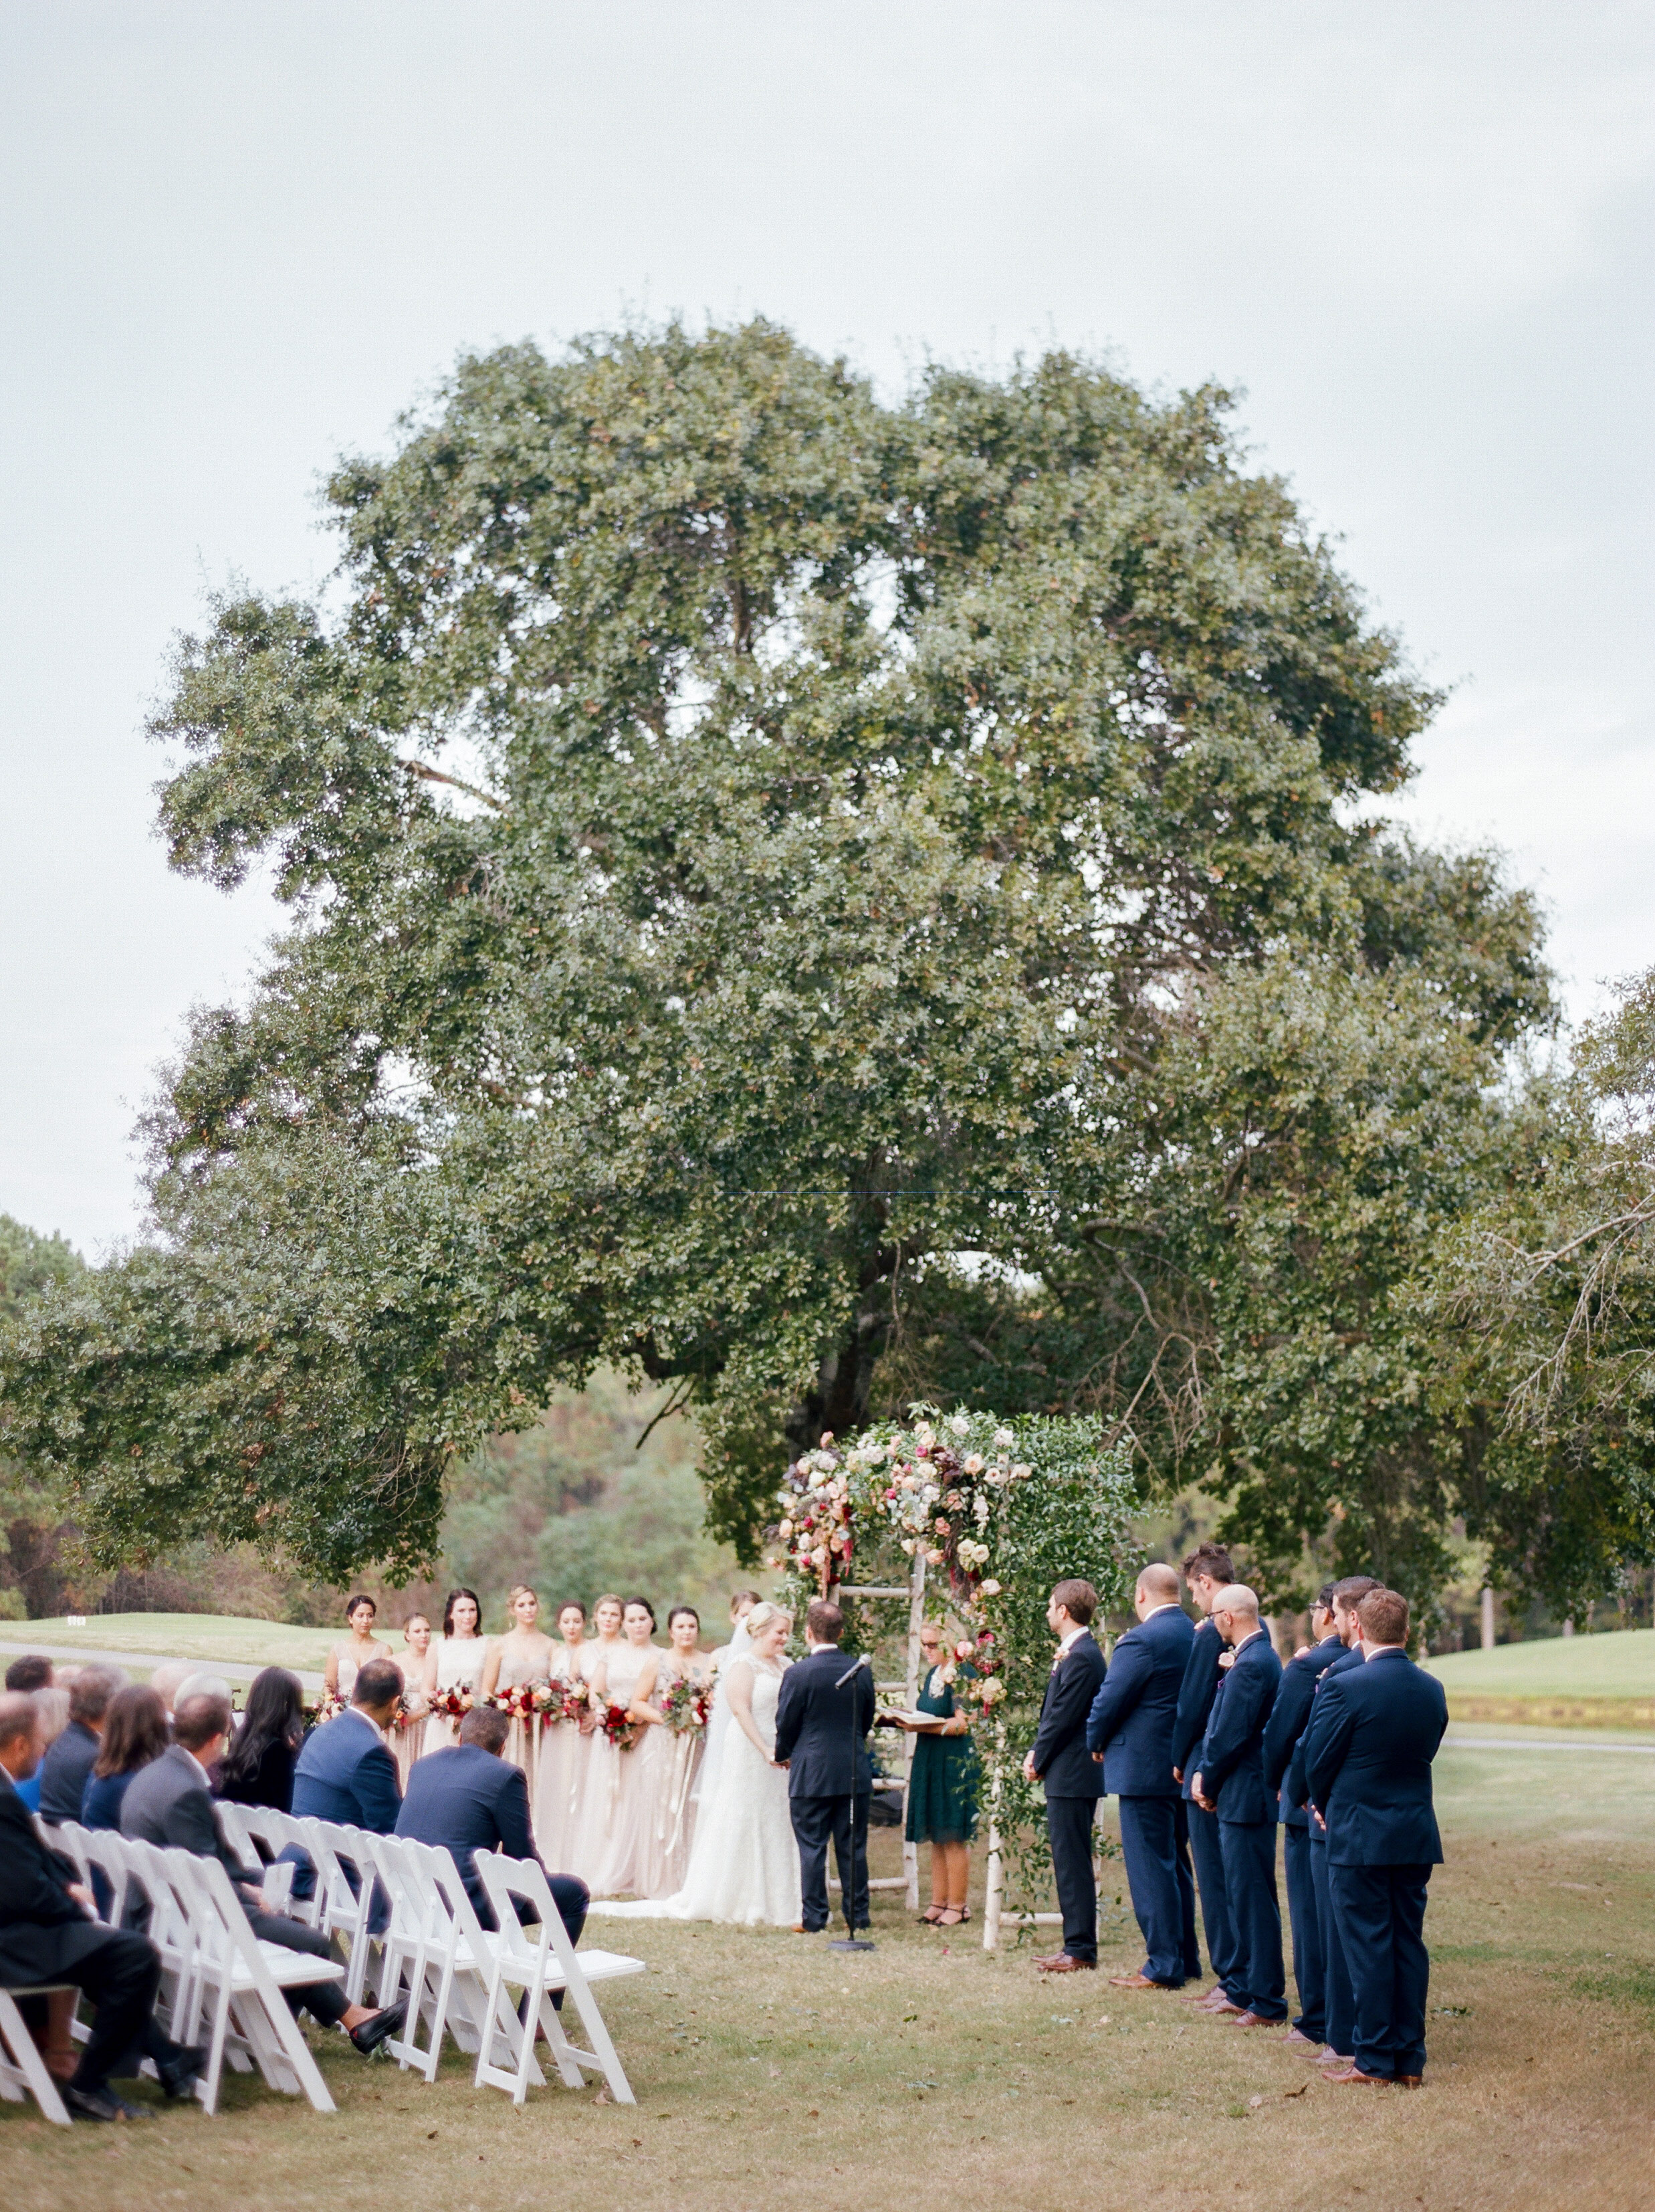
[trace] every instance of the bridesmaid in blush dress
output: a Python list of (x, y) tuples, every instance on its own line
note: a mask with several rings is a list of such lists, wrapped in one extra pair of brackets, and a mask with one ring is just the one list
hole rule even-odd
[(396, 1661), (403, 1680), (403, 1705), (391, 1732), (391, 1747), (397, 1765), (399, 1784), (405, 1794), (412, 1765), (425, 1750), (429, 1705), (424, 1682), (432, 1639), (431, 1622), (424, 1613), (416, 1612), (409, 1615), (402, 1626), (406, 1651)]
[[(663, 1779), (656, 1796), (655, 1850), (650, 1866), (650, 1887), (638, 1894), (660, 1898), (676, 1893), (685, 1882), (694, 1833), (695, 1787), (705, 1747), (705, 1729), (674, 1729), (664, 1724), (660, 1730), (665, 1747)], [(679, 1682), (687, 1683), (693, 1692), (710, 1693), (713, 1675), (698, 1646), (700, 1624), (694, 1608), (680, 1604), (668, 1616), (669, 1648), (659, 1656), (654, 1695), (664, 1719), (668, 1695)]]
[[(527, 1585), (517, 1584), (508, 1592), (507, 1608), (512, 1626), (493, 1645), (483, 1668), (482, 1691), (485, 1701), (501, 1690), (543, 1686), (550, 1680), (555, 1646), (537, 1624), (539, 1604), (537, 1594)], [(525, 1720), (513, 1713), (504, 1756), (524, 1772), (531, 1807), (537, 1796), (538, 1757), (543, 1725), (538, 1713)]]
[[(561, 1870), (574, 1833), (597, 1718), (586, 1704), (578, 1722), (564, 1719), (543, 1728), (536, 1793), (530, 1810), (537, 1845), (547, 1866)], [(586, 1608), (577, 1601), (567, 1601), (559, 1609), (556, 1620), (561, 1642), (554, 1647), (551, 1680), (567, 1692), (572, 1690), (585, 1700), (597, 1662), (593, 1646), (586, 1640)]]
[(662, 1711), (653, 1701), (660, 1655), (652, 1641), (656, 1620), (648, 1601), (635, 1596), (626, 1601), (623, 1613), (624, 1644), (605, 1663), (609, 1705), (624, 1705), (637, 1735), (634, 1744), (616, 1755), (606, 1850), (591, 1887), (597, 1895), (653, 1894), (650, 1886), (658, 1872), (659, 1854), (655, 1844), (656, 1808), (664, 1776), (667, 1746)]
[(378, 1639), (374, 1631), (378, 1606), (372, 1596), (361, 1593), (349, 1598), (344, 1612), (350, 1635), (330, 1646), (324, 1664), (324, 1688), (326, 1694), (349, 1706), (357, 1672), (372, 1659), (392, 1659), (391, 1646)]
[(620, 1596), (605, 1593), (592, 1608), (593, 1638), (584, 1649), (591, 1656), (583, 1662), (594, 1705), (597, 1725), (591, 1738), (578, 1807), (566, 1840), (565, 1863), (561, 1870), (577, 1875), (596, 1893), (596, 1878), (603, 1875), (608, 1864), (620, 1783), (621, 1754), (602, 1733), (601, 1722), (606, 1705), (618, 1700), (609, 1686), (609, 1670), (626, 1647), (621, 1633), (623, 1607)]
[[(442, 1693), (456, 1689), (476, 1698), (488, 1646), (478, 1632), (481, 1615), (480, 1603), (475, 1592), (463, 1587), (450, 1593), (445, 1603), (442, 1638), (431, 1647), (425, 1671), (425, 1693), (433, 1705)], [(433, 1710), (426, 1725), (425, 1753), (429, 1753), (458, 1742), (458, 1721)]]

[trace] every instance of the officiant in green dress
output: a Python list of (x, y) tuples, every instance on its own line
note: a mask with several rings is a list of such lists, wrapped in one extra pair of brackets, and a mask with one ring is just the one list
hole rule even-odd
[(932, 1852), (932, 1904), (921, 1918), (925, 1924), (952, 1929), (968, 1920), (969, 1847), (977, 1830), (981, 1765), (967, 1715), (956, 1706), (953, 1681), (975, 1676), (968, 1662), (952, 1661), (942, 1626), (927, 1623), (919, 1635), (923, 1677), (915, 1711), (933, 1725), (908, 1727), (915, 1738), (907, 1796), (906, 1838), (913, 1844), (930, 1843)]

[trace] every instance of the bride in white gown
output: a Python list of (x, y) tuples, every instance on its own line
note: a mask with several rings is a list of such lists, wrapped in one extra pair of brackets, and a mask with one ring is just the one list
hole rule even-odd
[(797, 1926), (803, 1918), (799, 1862), (788, 1804), (788, 1777), (773, 1761), (777, 1698), (787, 1662), (782, 1656), (791, 1626), (791, 1616), (772, 1604), (758, 1605), (738, 1628), (721, 1670), (700, 1779), (698, 1814), (684, 1887), (666, 1899), (592, 1903), (591, 1914)]

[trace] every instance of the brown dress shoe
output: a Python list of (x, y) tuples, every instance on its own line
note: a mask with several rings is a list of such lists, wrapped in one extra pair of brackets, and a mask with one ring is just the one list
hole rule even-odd
[(1124, 1989), (1137, 1989), (1170, 1990), (1173, 1985), (1160, 1982), (1138, 1972), (1109, 1978), (1110, 1986)]
[(1244, 2028), (1279, 2027), (1280, 2023), (1269, 2021), (1248, 2009), (1244, 2009), (1234, 2013), (1229, 2024)]
[(1407, 2088), (1416, 2089), (1422, 2087), (1422, 2076), (1416, 2074), (1404, 2074), (1395, 2077), (1397, 2086)]
[(1223, 1995), (1222, 1984), (1215, 1984), (1205, 1991), (1194, 1993), (1180, 1993), (1185, 2002), (1197, 2006), (1203, 2006)]
[(1311, 2039), (1306, 2037), (1297, 2027), (1289, 2027), (1282, 2039), (1285, 2044), (1291, 2047), (1301, 2047), (1308, 2051), (1316, 2051), (1322, 2048)]
[(1325, 2077), (1331, 2082), (1343, 2085), (1395, 2086), (1391, 2077), (1379, 2076), (1363, 2071), (1353, 2064), (1348, 2068), (1336, 2071), (1330, 2070)]
[(1094, 1960), (1081, 1960), (1066, 1954), (1063, 1954), (1037, 1960), (1037, 1964), (1044, 1973), (1064, 1973), (1079, 1971), (1095, 1971), (1097, 1962)]

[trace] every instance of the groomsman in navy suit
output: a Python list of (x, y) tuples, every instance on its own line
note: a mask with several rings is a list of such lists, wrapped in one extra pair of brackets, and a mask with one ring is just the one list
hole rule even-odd
[(1266, 1788), (1276, 1791), (1283, 1833), (1284, 1872), (1291, 1929), (1294, 1979), (1301, 2010), (1284, 2039), (1319, 2051), (1326, 2042), (1325, 1976), (1315, 1885), (1312, 1878), (1308, 1814), (1302, 1791), (1295, 1796), (1286, 1784), (1294, 1753), (1306, 1726), (1317, 1682), (1322, 1673), (1346, 1648), (1334, 1631), (1331, 1607), (1333, 1583), (1324, 1585), (1311, 1609), (1313, 1646), (1298, 1653), (1286, 1667), (1265, 1733), (1264, 1749)]
[(1263, 1740), (1282, 1677), (1282, 1664), (1259, 1619), (1258, 1596), (1246, 1585), (1234, 1584), (1218, 1592), (1211, 1618), (1234, 1655), (1215, 1697), (1191, 1784), (1193, 1800), (1216, 1815), (1223, 1856), (1227, 1898), (1235, 1948), (1232, 1974), (1208, 2009), (1235, 2015), (1235, 2024), (1246, 2027), (1279, 2023), (1286, 2020), (1285, 1981), (1276, 1876), (1276, 1808), (1264, 1784)]
[(1321, 1821), (1308, 1813), (1307, 1758), (1311, 1726), (1325, 1686), (1340, 1672), (1364, 1663), (1356, 1608), (1362, 1596), (1381, 1586), (1372, 1577), (1355, 1575), (1333, 1584), (1331, 1594), (1332, 1632), (1338, 1648), (1317, 1677), (1309, 1716), (1294, 1747), (1282, 1786), (1284, 1798), (1306, 1808), (1309, 1871), (1314, 1898), (1324, 1987), (1323, 2048), (1317, 2055), (1317, 2063), (1342, 2068), (1352, 2063), (1355, 2031), (1354, 1993), (1327, 1877), (1326, 1831)]
[(1409, 1604), (1398, 1593), (1376, 1589), (1361, 1600), (1358, 1609), (1365, 1662), (1331, 1677), (1316, 1705), (1307, 1757), (1311, 1802), (1326, 1826), (1329, 1880), (1356, 2000), (1354, 2064), (1326, 2076), (1336, 2082), (1420, 2085), (1424, 2068), (1428, 1960), (1422, 1933), (1430, 1870), (1443, 1856), (1433, 1803), (1431, 1766), (1447, 1723), (1443, 1686), (1408, 1658)]
[(1087, 1747), (1087, 1718), (1106, 1674), (1106, 1662), (1089, 1627), (1099, 1601), (1094, 1586), (1081, 1578), (1059, 1581), (1052, 1592), (1046, 1618), (1059, 1645), (1046, 1690), (1035, 1742), (1024, 1760), (1026, 1778), (1044, 1784), (1048, 1832), (1063, 1929), (1063, 1948), (1034, 1961), (1045, 1973), (1096, 1969), (1097, 1912), (1091, 1838), (1103, 1778)]
[(1193, 1800), (1190, 1781), (1191, 1761), (1204, 1735), (1221, 1677), (1220, 1660), (1227, 1647), (1209, 1616), (1217, 1591), (1234, 1583), (1234, 1571), (1228, 1553), (1216, 1544), (1203, 1542), (1183, 1562), (1183, 1574), (1203, 1618), (1192, 1637), (1174, 1723), (1173, 1750), (1174, 1779), (1180, 1785), (1210, 1965), (1215, 1978), (1213, 1987), (1195, 2002), (1215, 2002), (1234, 1964), (1234, 1944), (1226, 1894), (1222, 1849), (1216, 1819)]
[(1118, 1798), (1122, 1845), (1134, 1909), (1149, 1954), (1139, 1972), (1110, 1978), (1113, 1986), (1177, 1988), (1201, 1970), (1194, 1923), (1194, 1893), (1179, 1788), (1173, 1775), (1172, 1741), (1179, 1698), (1195, 1631), (1179, 1603), (1179, 1575), (1167, 1565), (1147, 1565), (1138, 1577), (1134, 1601), (1139, 1624), (1119, 1639), (1087, 1720), (1087, 1743), (1102, 1770), (1105, 1792)]

